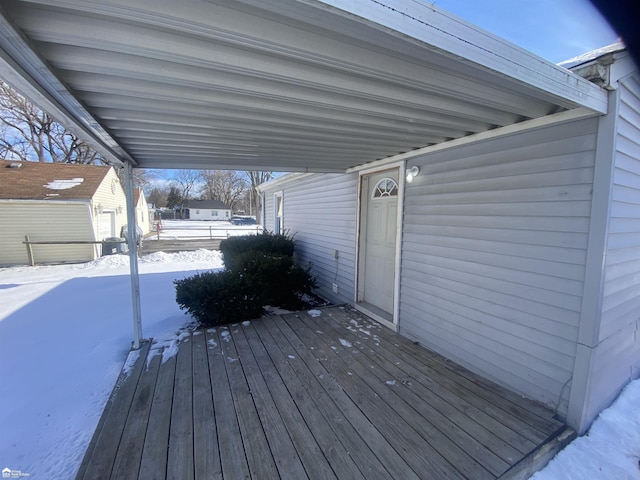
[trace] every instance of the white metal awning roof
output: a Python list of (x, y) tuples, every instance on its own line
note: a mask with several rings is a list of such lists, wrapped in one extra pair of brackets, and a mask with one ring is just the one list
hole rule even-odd
[(577, 76), (425, 3), (412, 0), (180, 0), (5, 0), (0, 9), (0, 75), (110, 157), (148, 168), (205, 168), (295, 171), (338, 171), (408, 151), (562, 111), (583, 107), (603, 114), (606, 110), (606, 92)]

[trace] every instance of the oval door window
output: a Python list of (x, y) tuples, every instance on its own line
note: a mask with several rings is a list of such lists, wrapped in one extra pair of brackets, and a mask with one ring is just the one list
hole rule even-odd
[(373, 190), (372, 198), (377, 198), (397, 196), (398, 194), (398, 188), (397, 184), (395, 180), (391, 178), (382, 178)]

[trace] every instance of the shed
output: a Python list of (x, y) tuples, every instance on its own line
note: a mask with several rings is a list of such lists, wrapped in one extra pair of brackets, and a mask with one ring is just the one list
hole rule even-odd
[(186, 218), (193, 220), (212, 220), (229, 221), (231, 217), (231, 208), (226, 205), (222, 202), (218, 200), (189, 200), (185, 202), (184, 207), (187, 211)]
[[(0, 225), (0, 266), (29, 264), (27, 249), (23, 243), (27, 235), (34, 242), (62, 241), (87, 242), (98, 242), (111, 237), (117, 237), (126, 220), (125, 210), (126, 200), (120, 181), (114, 169), (108, 166), (9, 161), (3, 160), (0, 164)], [(102, 255), (102, 244), (33, 245), (34, 260), (39, 264), (90, 261)]]

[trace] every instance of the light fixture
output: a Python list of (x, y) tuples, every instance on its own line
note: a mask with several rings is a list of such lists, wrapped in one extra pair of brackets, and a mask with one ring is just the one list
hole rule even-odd
[(414, 165), (410, 168), (406, 170), (406, 181), (410, 184), (417, 175), (418, 175), (420, 170), (419, 167)]
[(103, 208), (101, 204), (99, 202), (94, 208), (95, 213), (98, 215), (103, 213)]
[(117, 208), (117, 212), (118, 214), (122, 214), (123, 210), (123, 208), (120, 204)]

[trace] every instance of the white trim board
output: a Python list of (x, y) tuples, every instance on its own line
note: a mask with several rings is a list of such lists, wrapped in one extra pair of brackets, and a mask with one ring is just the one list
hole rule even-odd
[(419, 156), (430, 154), (435, 152), (458, 147), (473, 143), (515, 134), (527, 130), (560, 124), (580, 119), (598, 116), (599, 114), (587, 109), (581, 108), (562, 112), (534, 119), (488, 131), (482, 132), (446, 142), (433, 145), (361, 165), (347, 169), (345, 173), (349, 173), (381, 169), (396, 162), (409, 160)]

